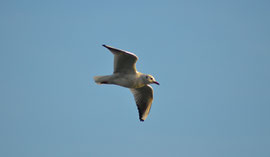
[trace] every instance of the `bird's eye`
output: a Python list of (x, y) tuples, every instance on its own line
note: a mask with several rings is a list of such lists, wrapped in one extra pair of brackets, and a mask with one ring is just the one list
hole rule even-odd
[(153, 78), (150, 79), (153, 80)]

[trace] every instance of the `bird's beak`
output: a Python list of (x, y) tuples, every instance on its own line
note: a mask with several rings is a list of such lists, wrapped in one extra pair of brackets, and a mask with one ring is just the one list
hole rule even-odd
[(156, 81), (152, 82), (158, 85), (161, 85)]

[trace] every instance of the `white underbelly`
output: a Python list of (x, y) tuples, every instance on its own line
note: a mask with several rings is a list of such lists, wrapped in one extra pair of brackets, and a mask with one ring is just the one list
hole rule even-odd
[(119, 75), (115, 75), (114, 79), (113, 80), (113, 84), (114, 84), (125, 87), (130, 88), (135, 88), (137, 83), (136, 78), (136, 76), (132, 75), (123, 75), (125, 76), (121, 75), (123, 76)]

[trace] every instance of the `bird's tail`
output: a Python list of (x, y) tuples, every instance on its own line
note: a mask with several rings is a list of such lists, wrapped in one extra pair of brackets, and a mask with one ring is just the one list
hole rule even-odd
[(110, 76), (94, 76), (94, 81), (98, 84), (109, 84), (109, 80)]

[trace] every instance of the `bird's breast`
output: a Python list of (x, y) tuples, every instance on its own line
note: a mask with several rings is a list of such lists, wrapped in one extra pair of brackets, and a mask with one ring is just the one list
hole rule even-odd
[(138, 79), (137, 75), (133, 74), (115, 74), (113, 83), (117, 85), (122, 86), (128, 88), (138, 88), (139, 82), (139, 77)]

